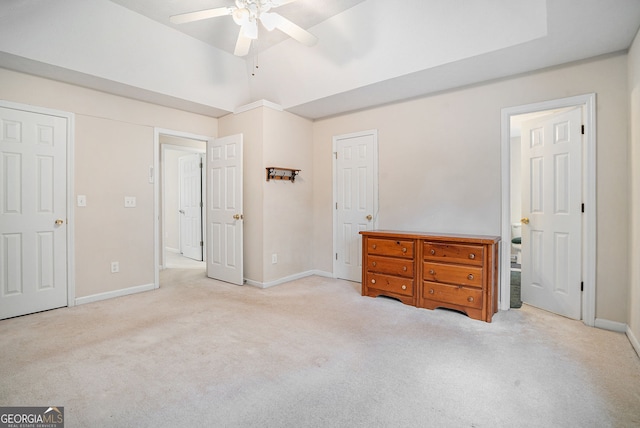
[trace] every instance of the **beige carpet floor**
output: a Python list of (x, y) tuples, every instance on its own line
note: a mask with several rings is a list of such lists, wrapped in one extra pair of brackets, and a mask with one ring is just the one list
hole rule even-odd
[(530, 307), (498, 313), (490, 325), (451, 311), (412, 308), (390, 299), (361, 297), (359, 284), (313, 276), (267, 289), (233, 285), (207, 279), (200, 269), (170, 269), (162, 272), (160, 290), (0, 321), (0, 406), (64, 406), (67, 427), (640, 427), (640, 360), (625, 335), (593, 328)]

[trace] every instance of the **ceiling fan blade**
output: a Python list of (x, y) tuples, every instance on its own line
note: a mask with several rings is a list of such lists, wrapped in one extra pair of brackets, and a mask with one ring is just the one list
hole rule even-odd
[(270, 13), (271, 20), (275, 23), (275, 27), (299, 42), (308, 46), (312, 46), (316, 44), (318, 40), (317, 37), (302, 28), (280, 15), (276, 13)]
[(220, 7), (222, 8), (217, 8), (187, 13), (182, 14), (174, 15), (170, 17), (170, 22), (175, 24), (179, 24), (191, 22), (217, 17), (229, 15), (233, 14), (233, 9), (226, 7)]
[(239, 33), (234, 52), (234, 55), (242, 57), (242, 56), (246, 56), (249, 52), (251, 45), (252, 39), (244, 35), (242, 29)]

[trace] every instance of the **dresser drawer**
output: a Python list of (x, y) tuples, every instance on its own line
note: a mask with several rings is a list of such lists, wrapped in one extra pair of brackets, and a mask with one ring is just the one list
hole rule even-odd
[(413, 296), (414, 292), (414, 283), (413, 279), (399, 277), (388, 275), (373, 273), (367, 273), (366, 283), (369, 288), (373, 288), (407, 296)]
[(410, 240), (401, 240), (387, 239), (369, 238), (367, 241), (367, 254), (375, 254), (396, 257), (413, 258), (414, 254), (414, 241)]
[(423, 281), (423, 291), (422, 295), (424, 299), (438, 301), (444, 303), (448, 303), (478, 309), (482, 308), (482, 290), (473, 288)]
[(410, 259), (385, 257), (372, 255), (367, 258), (367, 270), (369, 271), (414, 278), (414, 261)]
[(454, 263), (460, 263), (477, 265), (482, 266), (484, 259), (484, 247), (481, 246), (444, 243), (427, 242), (429, 241), (423, 243), (423, 255), (425, 260), (436, 260)]
[(481, 288), (483, 284), (483, 270), (481, 267), (430, 262), (423, 262), (423, 280), (444, 283), (464, 285)]

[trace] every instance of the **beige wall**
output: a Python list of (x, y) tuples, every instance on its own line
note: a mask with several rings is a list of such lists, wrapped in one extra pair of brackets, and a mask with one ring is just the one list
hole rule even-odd
[(631, 215), (630, 265), (631, 269), (630, 276), (629, 313), (629, 328), (631, 332), (630, 337), (635, 337), (636, 349), (640, 351), (638, 340), (640, 340), (640, 35), (637, 35), (628, 55), (629, 71), (630, 116), (630, 150), (631, 178), (631, 189), (630, 194), (631, 198)]
[[(277, 111), (266, 107), (259, 107), (242, 113), (229, 115), (220, 119), (220, 137), (243, 132), (244, 144), (244, 248), (245, 278), (258, 284), (265, 285), (312, 269), (311, 247), (312, 219), (312, 197), (311, 122), (289, 113)], [(295, 183), (285, 182), (266, 182), (264, 169), (268, 166), (278, 166), (302, 169), (302, 173)], [(270, 256), (275, 252), (278, 256), (278, 264), (272, 264)]]
[[(332, 136), (370, 129), (378, 129), (380, 157), (380, 200), (379, 227), (392, 229), (499, 234), (501, 209), (500, 164), (500, 113), (503, 108), (593, 92), (597, 93), (597, 193), (597, 318), (629, 324), (636, 333), (640, 330), (638, 311), (640, 273), (629, 265), (630, 212), (634, 214), (633, 231), (638, 235), (638, 174), (629, 181), (630, 165), (638, 171), (640, 160), (635, 149), (629, 159), (629, 128), (634, 148), (638, 145), (639, 78), (640, 61), (636, 42), (627, 63), (627, 55), (617, 55), (471, 87), (319, 121), (313, 123), (288, 113), (259, 108), (218, 120), (0, 69), (0, 99), (73, 112), (76, 116), (75, 193), (87, 195), (88, 207), (76, 209), (76, 297), (153, 283), (153, 186), (147, 179), (148, 167), (153, 164), (153, 126), (201, 135), (244, 134), (245, 278), (263, 283), (311, 270), (332, 272)], [(264, 167), (271, 163), (303, 170), (297, 183), (264, 181)], [(124, 210), (122, 200), (125, 195), (138, 197), (138, 208)], [(120, 261), (121, 274), (109, 274), (109, 262)], [(630, 183), (634, 183), (634, 205), (629, 205)], [(638, 257), (637, 239), (633, 239), (633, 261)], [(271, 265), (271, 253), (278, 252), (278, 265)], [(632, 108), (629, 113), (629, 90)]]
[[(75, 192), (87, 196), (87, 207), (75, 207), (75, 260), (76, 294), (77, 298), (134, 287), (154, 284), (154, 233), (153, 229), (154, 207), (153, 185), (148, 180), (149, 168), (154, 163), (154, 126), (201, 135), (217, 135), (217, 123), (215, 119), (132, 100), (28, 75), (0, 69), (0, 99), (75, 113)], [(124, 196), (136, 196), (137, 208), (124, 209)], [(120, 262), (120, 274), (110, 274), (110, 264), (113, 260)]]
[[(264, 191), (264, 246), (263, 251), (264, 281), (268, 282), (309, 271), (313, 269), (312, 254), (312, 241), (313, 219), (312, 207), (313, 177), (312, 144), (312, 122), (290, 113), (264, 108), (264, 159), (262, 184)], [(272, 180), (266, 183), (265, 168), (270, 166), (300, 169), (300, 174), (293, 183), (288, 181)], [(277, 264), (272, 264), (271, 259), (273, 253), (277, 254)]]
[(331, 211), (332, 193), (332, 136), (370, 129), (379, 129), (379, 227), (383, 229), (415, 230), (500, 235), (501, 211), (501, 109), (516, 106), (589, 93), (597, 92), (597, 186), (598, 198), (597, 221), (597, 291), (596, 318), (626, 323), (628, 318), (628, 193), (627, 130), (628, 104), (626, 55), (617, 55), (452, 91), (436, 95), (314, 122), (314, 265), (316, 269), (331, 271), (332, 267)]

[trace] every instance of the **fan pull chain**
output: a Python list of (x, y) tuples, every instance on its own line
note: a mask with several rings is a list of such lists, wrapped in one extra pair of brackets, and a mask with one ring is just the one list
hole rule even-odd
[(259, 56), (256, 52), (256, 54), (253, 58), (254, 65), (253, 63), (254, 70), (252, 72), (252, 76), (254, 76), (255, 78), (256, 73), (259, 68)]

